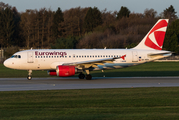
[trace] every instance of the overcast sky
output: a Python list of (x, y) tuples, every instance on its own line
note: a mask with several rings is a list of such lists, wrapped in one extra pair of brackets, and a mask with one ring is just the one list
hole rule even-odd
[(39, 10), (41, 8), (51, 8), (51, 10), (56, 11), (59, 6), (62, 10), (63, 11), (68, 9), (77, 7), (81, 6), (82, 8), (87, 7), (94, 7), (94, 6), (98, 7), (99, 10), (103, 10), (107, 7), (107, 11), (115, 11), (115, 10), (119, 11), (122, 5), (123, 6), (127, 7), (131, 12), (139, 13), (143, 13), (146, 8), (149, 9), (153, 8), (155, 10), (160, 14), (162, 12), (171, 5), (173, 5), (178, 16), (179, 14), (179, 9), (178, 4), (179, 6), (179, 0), (0, 0), (3, 2), (12, 6), (15, 6), (19, 12), (25, 12), (26, 9), (35, 9)]

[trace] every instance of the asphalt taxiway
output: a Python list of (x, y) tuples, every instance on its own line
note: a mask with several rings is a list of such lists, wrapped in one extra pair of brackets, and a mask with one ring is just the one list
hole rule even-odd
[(25, 78), (0, 78), (0, 91), (14, 91), (33, 90), (51, 90), (70, 89), (84, 89), (113, 88), (126, 88), (145, 87), (178, 87), (179, 85), (179, 77), (115, 77), (94, 77), (93, 80), (90, 80), (80, 79), (72, 77), (68, 78), (63, 78), (56, 77), (52, 78), (33, 78), (32, 80), (28, 80)]

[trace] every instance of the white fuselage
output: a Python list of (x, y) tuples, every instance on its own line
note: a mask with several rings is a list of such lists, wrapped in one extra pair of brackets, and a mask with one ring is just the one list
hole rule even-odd
[[(152, 61), (156, 59), (158, 59), (172, 55), (171, 54), (171, 53), (163, 55), (150, 56), (150, 54), (161, 54), (166, 53), (169, 51), (157, 50), (153, 50), (123, 49), (36, 49), (32, 50), (27, 50), (18, 52), (14, 54), (11, 58), (7, 59), (4, 63), (5, 66), (13, 69), (26, 70), (55, 70), (58, 65), (62, 65), (65, 63), (73, 63), (78, 62), (89, 61), (96, 60), (100, 59), (113, 58), (115, 57), (119, 59), (116, 59), (112, 62), (107, 62), (103, 64), (99, 64), (93, 69), (95, 70), (108, 69), (121, 68), (136, 65), (143, 63)], [(123, 59), (119, 57), (126, 55)]]

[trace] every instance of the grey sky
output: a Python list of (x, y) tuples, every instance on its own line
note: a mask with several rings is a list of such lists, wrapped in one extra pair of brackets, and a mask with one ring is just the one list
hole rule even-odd
[(87, 7), (93, 7), (95, 6), (99, 8), (97, 9), (103, 10), (107, 7), (107, 11), (115, 11), (115, 10), (119, 11), (122, 5), (123, 6), (127, 7), (131, 12), (139, 13), (143, 13), (146, 8), (150, 9), (152, 8), (158, 12), (159, 15), (163, 10), (167, 8), (171, 5), (173, 5), (178, 16), (179, 14), (179, 9), (178, 4), (179, 6), (179, 0), (0, 0), (3, 2), (12, 6), (15, 6), (19, 12), (23, 12), (27, 9), (35, 9), (39, 10), (41, 8), (50, 8), (54, 11), (56, 11), (59, 6), (62, 10), (63, 11), (68, 9), (77, 7), (81, 6), (82, 8)]

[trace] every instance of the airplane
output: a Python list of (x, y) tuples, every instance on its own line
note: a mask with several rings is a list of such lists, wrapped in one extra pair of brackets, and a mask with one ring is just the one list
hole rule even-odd
[[(74, 49), (32, 49), (28, 50), (20, 51), (14, 54), (2, 63), (7, 67), (13, 69), (24, 70), (28, 70), (28, 74), (27, 79), (30, 80), (32, 79), (32, 70), (47, 70), (49, 75), (63, 77), (67, 77), (72, 76), (78, 73), (80, 74), (78, 76), (80, 80), (85, 78), (90, 81), (93, 77), (90, 75), (90, 71), (98, 70), (115, 69), (133, 66), (149, 62), (166, 57), (172, 56), (172, 52), (163, 50), (162, 49), (163, 44), (168, 23), (169, 19), (159, 19), (157, 22), (137, 46), (131, 49)], [(86, 71), (86, 75), (84, 74)]]

